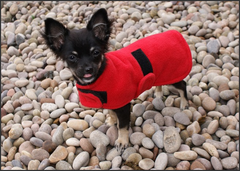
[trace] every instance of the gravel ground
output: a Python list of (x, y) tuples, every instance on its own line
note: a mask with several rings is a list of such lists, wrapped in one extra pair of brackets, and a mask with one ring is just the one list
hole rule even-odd
[[(86, 2), (42, 1), (18, 1), (1, 1), (1, 161), (1, 170), (18, 170), (22, 169), (31, 170), (93, 170), (97, 169), (112, 170), (183, 170), (210, 170), (218, 170), (239, 169), (239, 5), (238, 1), (195, 1), (190, 2), (174, 1), (165, 2), (157, 1), (148, 2), (140, 1), (109, 1)], [(40, 33), (44, 25), (44, 19), (51, 17), (61, 21), (70, 29), (86, 27), (86, 23), (93, 12), (101, 7), (106, 8), (110, 18), (114, 19), (109, 50), (115, 50), (126, 46), (143, 37), (173, 29), (181, 32), (191, 48), (193, 66), (191, 72), (185, 79), (187, 83), (187, 92), (190, 108), (182, 111), (179, 108), (180, 97), (167, 86), (163, 86), (164, 99), (153, 98), (154, 87), (132, 100), (131, 126), (129, 135), (130, 139), (130, 146), (121, 154), (114, 148), (114, 143), (117, 137), (117, 130), (116, 126), (107, 127), (104, 122), (109, 110), (84, 108), (79, 101), (75, 84), (71, 73), (64, 63), (56, 58), (44, 43)]]

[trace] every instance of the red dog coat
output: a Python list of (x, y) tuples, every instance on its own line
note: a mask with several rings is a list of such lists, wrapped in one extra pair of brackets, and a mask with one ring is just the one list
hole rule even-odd
[(132, 99), (136, 98), (144, 91), (149, 89), (153, 86), (157, 86), (171, 84), (181, 81), (188, 75), (192, 67), (192, 59), (189, 47), (182, 35), (178, 31), (173, 30), (153, 35), (143, 38), (122, 49), (115, 51), (106, 53), (105, 55), (107, 63), (104, 71), (96, 81), (89, 85), (84, 85), (76, 84), (78, 91), (81, 104), (87, 107), (96, 108), (117, 109), (129, 103)]

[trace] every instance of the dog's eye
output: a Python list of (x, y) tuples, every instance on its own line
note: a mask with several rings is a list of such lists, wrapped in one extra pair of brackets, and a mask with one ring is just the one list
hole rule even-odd
[(76, 56), (71, 54), (72, 55), (68, 55), (70, 56), (68, 57), (70, 61), (75, 62), (76, 60)]
[(98, 50), (94, 50), (93, 52), (93, 56), (96, 57), (98, 57), (100, 55), (100, 51)]

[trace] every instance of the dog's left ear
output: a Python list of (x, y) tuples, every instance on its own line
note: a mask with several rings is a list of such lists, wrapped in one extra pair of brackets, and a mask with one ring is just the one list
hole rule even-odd
[(107, 11), (104, 9), (102, 8), (100, 9), (94, 13), (87, 25), (87, 29), (90, 31), (92, 31), (95, 37), (103, 41), (108, 41), (110, 34), (111, 30), (110, 29), (111, 25), (111, 21), (108, 18)]

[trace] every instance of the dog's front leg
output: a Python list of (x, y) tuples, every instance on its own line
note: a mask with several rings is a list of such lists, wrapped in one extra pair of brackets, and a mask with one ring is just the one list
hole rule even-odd
[(155, 97), (158, 98), (162, 99), (163, 97), (163, 95), (162, 86), (156, 86), (156, 88), (154, 94)]
[(118, 151), (121, 152), (128, 146), (129, 142), (129, 131), (130, 115), (130, 103), (128, 103), (128, 104), (120, 108), (113, 110), (116, 112), (117, 118), (118, 135), (118, 139), (116, 140), (115, 145)]

